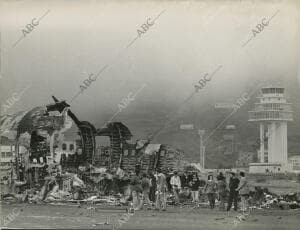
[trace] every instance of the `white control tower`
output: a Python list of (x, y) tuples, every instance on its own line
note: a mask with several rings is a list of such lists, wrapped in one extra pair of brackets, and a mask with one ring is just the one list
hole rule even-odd
[[(269, 167), (274, 168), (280, 165), (279, 169), (277, 168), (279, 172), (281, 167), (288, 166), (287, 139), (287, 121), (293, 121), (293, 114), (291, 106), (291, 103), (287, 103), (284, 92), (284, 88), (276, 87), (266, 87), (261, 89), (262, 96), (258, 97), (261, 100), (257, 103), (255, 103), (255, 107), (254, 111), (249, 111), (249, 121), (259, 122), (260, 126), (260, 139), (259, 162), (264, 163), (265, 169)], [(274, 162), (276, 166), (272, 165)]]

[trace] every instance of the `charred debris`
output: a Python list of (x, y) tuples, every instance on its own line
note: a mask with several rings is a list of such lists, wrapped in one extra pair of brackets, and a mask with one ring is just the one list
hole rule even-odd
[[(43, 106), (36, 107), (30, 110), (10, 115), (1, 116), (1, 145), (6, 147), (12, 154), (11, 159), (1, 166), (2, 194), (16, 194), (22, 194), (21, 199), (37, 200), (42, 201), (48, 199), (83, 199), (82, 194), (87, 198), (100, 193), (104, 195), (124, 193), (124, 188), (115, 186), (126, 182), (131, 172), (149, 172), (160, 169), (166, 172), (174, 170), (182, 171), (187, 164), (183, 159), (183, 153), (167, 145), (150, 143), (150, 140), (138, 140), (133, 144), (132, 139), (132, 133), (122, 122), (111, 122), (102, 128), (97, 128), (89, 122), (80, 120), (70, 109), (70, 105), (53, 97), (54, 103)], [(65, 154), (60, 147), (64, 139), (64, 133), (73, 126), (77, 131), (77, 138), (72, 141), (76, 144), (72, 146), (73, 154)], [(96, 146), (96, 137), (109, 137), (109, 146)]]

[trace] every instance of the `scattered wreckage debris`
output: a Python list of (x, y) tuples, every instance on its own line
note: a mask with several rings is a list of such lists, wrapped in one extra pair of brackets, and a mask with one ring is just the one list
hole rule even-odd
[[(183, 153), (166, 145), (152, 144), (147, 140), (140, 140), (135, 143), (130, 142), (132, 135), (129, 129), (120, 122), (114, 122), (108, 123), (105, 128), (97, 129), (87, 121), (80, 121), (70, 109), (70, 105), (53, 97), (54, 103), (43, 106), (36, 107), (31, 110), (10, 115), (5, 115), (0, 117), (1, 144), (5, 143), (6, 147), (15, 153), (11, 162), (7, 162), (6, 168), (1, 168), (1, 188), (2, 194), (15, 194), (12, 199), (18, 199), (18, 194), (27, 194), (20, 199), (32, 202), (80, 199), (83, 193), (93, 196), (97, 191), (101, 196), (115, 194), (128, 190), (128, 175), (132, 172), (146, 171), (159, 169), (180, 171), (188, 163), (183, 160)], [(76, 125), (78, 137), (76, 144), (77, 148), (75, 154), (66, 155), (62, 153), (59, 160), (57, 156), (57, 148), (63, 141), (65, 132), (72, 127), (72, 123)], [(105, 151), (98, 151), (95, 140), (96, 136), (107, 136), (110, 140), (110, 146), (106, 147)], [(75, 177), (80, 174), (81, 179), (77, 178), (78, 184)], [(124, 198), (121, 202), (126, 202), (129, 198)], [(120, 189), (115, 186), (120, 182)]]
[(267, 188), (255, 187), (255, 191), (253, 191), (250, 195), (250, 199), (251, 209), (280, 209), (284, 210), (291, 209), (296, 209), (300, 208), (300, 192), (298, 192), (282, 195), (278, 195), (270, 192)]
[[(129, 129), (122, 122), (114, 122), (108, 123), (105, 128), (97, 129), (88, 121), (80, 121), (70, 109), (70, 105), (53, 97), (55, 103), (44, 106), (36, 107), (31, 110), (1, 117), (0, 129), (1, 133), (1, 143), (6, 142), (8, 148), (15, 152), (15, 161), (9, 162), (8, 166), (4, 171), (7, 175), (1, 175), (1, 201), (6, 202), (17, 202), (40, 203), (59, 204), (63, 203), (117, 206), (128, 205), (131, 200), (130, 179), (132, 172), (138, 172), (154, 171), (159, 169), (167, 173), (175, 170), (181, 172), (189, 165), (183, 158), (183, 152), (168, 145), (150, 143), (150, 140), (138, 140), (135, 144), (131, 141), (132, 135)], [(282, 196), (275, 195), (264, 189), (257, 187), (251, 195), (252, 208), (269, 208), (292, 209), (299, 208), (300, 198), (299, 193)], [(64, 137), (64, 132), (72, 127), (73, 122), (76, 126), (78, 136), (76, 153), (66, 157), (63, 153), (58, 161), (56, 157), (57, 146), (61, 143)], [(101, 149), (96, 147), (96, 139), (100, 136), (108, 137), (111, 145)], [(188, 191), (184, 191), (180, 194), (185, 204), (190, 204)], [(168, 204), (174, 204), (174, 198), (173, 194), (168, 194), (167, 199)]]

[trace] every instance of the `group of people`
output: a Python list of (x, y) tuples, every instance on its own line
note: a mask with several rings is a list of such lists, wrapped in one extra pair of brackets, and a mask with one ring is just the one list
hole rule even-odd
[(150, 174), (143, 173), (141, 177), (134, 173), (131, 178), (130, 185), (132, 194), (133, 202), (133, 208), (136, 210), (142, 209), (145, 203), (146, 205), (147, 203), (148, 209), (151, 209), (151, 202), (155, 203), (155, 209), (165, 211), (166, 209), (166, 195), (168, 190), (166, 176), (159, 169), (155, 174), (149, 173)]
[(227, 205), (226, 210), (229, 211), (233, 205), (236, 212), (238, 208), (238, 200), (240, 194), (241, 200), (241, 211), (247, 211), (248, 207), (249, 192), (250, 192), (248, 183), (245, 176), (245, 172), (240, 172), (238, 177), (235, 172), (230, 172), (229, 184), (227, 182), (225, 176), (221, 173), (216, 177), (217, 181), (215, 181), (212, 175), (208, 175), (208, 180), (206, 186), (204, 187), (204, 191), (207, 195), (210, 206), (213, 209), (215, 206), (216, 195), (220, 202), (219, 206), (220, 210), (225, 210), (225, 204), (227, 199)]
[[(219, 201), (219, 209), (229, 211), (233, 205), (234, 210), (238, 210), (238, 200), (240, 195), (241, 201), (241, 210), (246, 212), (248, 208), (249, 188), (244, 172), (240, 172), (238, 177), (233, 171), (229, 173), (230, 177), (228, 182), (222, 172), (219, 173), (215, 180), (213, 175), (209, 175), (207, 181), (201, 180), (198, 177), (197, 173), (185, 173), (180, 177), (177, 172), (173, 172), (172, 176), (165, 175), (165, 174), (158, 170), (156, 173), (142, 174), (140, 176), (134, 173), (131, 175), (130, 185), (133, 201), (133, 208), (136, 210), (142, 209), (146, 203), (148, 209), (151, 209), (151, 205), (155, 204), (155, 210), (166, 210), (167, 192), (172, 192), (174, 196), (174, 204), (176, 205), (180, 204), (180, 196), (183, 192), (183, 190), (188, 190), (191, 196), (193, 204), (199, 204), (200, 193), (206, 195), (211, 209), (215, 208), (215, 202), (217, 198)], [(224, 206), (227, 202), (227, 207)]]

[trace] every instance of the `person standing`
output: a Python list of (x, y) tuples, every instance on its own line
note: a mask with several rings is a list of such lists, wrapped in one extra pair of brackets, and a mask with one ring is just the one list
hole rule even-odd
[(151, 185), (149, 195), (150, 201), (154, 203), (155, 201), (155, 194), (157, 187), (156, 182), (156, 178), (152, 172), (149, 173), (150, 183)]
[(204, 193), (208, 194), (207, 195), (210, 207), (212, 210), (215, 206), (215, 202), (216, 196), (217, 185), (213, 178), (213, 175), (209, 175), (208, 178), (208, 180), (204, 188)]
[(165, 211), (166, 209), (166, 198), (167, 186), (166, 177), (159, 169), (158, 172), (156, 180), (157, 189), (156, 194), (156, 202), (155, 207), (156, 205), (156, 210), (160, 210)]
[(185, 171), (184, 171), (183, 175), (179, 178), (181, 178), (181, 184), (182, 188), (188, 188), (190, 187), (190, 183), (193, 177), (192, 176), (189, 172)]
[(172, 191), (172, 186), (170, 182), (171, 181), (172, 173), (171, 173), (168, 171), (167, 170), (165, 174), (166, 178), (167, 186), (167, 191)]
[(238, 199), (238, 193), (237, 189), (239, 185), (239, 180), (234, 172), (231, 172), (231, 175), (229, 183), (229, 196), (227, 210), (228, 212), (231, 209), (232, 205), (233, 202), (234, 204), (234, 210), (237, 211)]
[(111, 187), (112, 194), (118, 194), (119, 192), (118, 180), (117, 169), (115, 168), (113, 168), (112, 171)]
[(196, 173), (194, 173), (192, 179), (190, 183), (192, 198), (192, 202), (195, 203), (199, 202), (199, 191), (200, 181)]
[(221, 171), (217, 177), (217, 189), (220, 202), (219, 209), (221, 210), (225, 210), (225, 206), (226, 192), (226, 188), (227, 188), (226, 184), (225, 177), (224, 177), (222, 172)]
[(238, 188), (236, 189), (239, 193), (241, 196), (241, 210), (244, 212), (246, 212), (248, 209), (249, 189), (248, 182), (246, 179), (245, 174), (244, 172), (240, 172), (240, 180)]
[(150, 190), (151, 184), (149, 178), (148, 178), (146, 173), (144, 173), (141, 180), (142, 194), (142, 198), (140, 206), (141, 210), (142, 209), (145, 202), (148, 206), (148, 209), (151, 209), (151, 203), (149, 197)]
[(10, 167), (11, 165), (10, 174), (8, 180), (9, 189), (10, 193), (16, 193), (16, 184), (15, 182), (17, 179), (18, 178), (17, 175), (15, 164), (11, 159), (10, 162)]
[(133, 202), (133, 206), (134, 210), (139, 210), (140, 208), (140, 195), (142, 191), (141, 182), (138, 176), (134, 173), (132, 173), (131, 178), (130, 185), (132, 193)]
[(179, 203), (179, 193), (181, 189), (181, 182), (180, 178), (177, 173), (178, 172), (174, 171), (174, 174), (171, 178), (170, 183), (172, 187), (175, 198), (175, 205), (178, 205)]
[[(85, 186), (85, 185), (81, 178), (79, 178), (77, 174), (75, 174), (72, 179), (72, 190), (74, 191), (73, 196), (75, 200), (80, 200), (82, 195), (82, 188), (86, 187)], [(55, 183), (56, 184), (57, 184), (56, 180)]]

